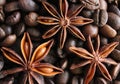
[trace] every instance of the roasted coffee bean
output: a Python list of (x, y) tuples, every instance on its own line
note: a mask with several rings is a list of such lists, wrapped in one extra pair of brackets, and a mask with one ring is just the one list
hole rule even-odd
[(1, 46), (10, 46), (15, 43), (16, 39), (16, 35), (14, 33), (13, 35), (9, 35), (2, 41)]
[(0, 27), (0, 39), (4, 38), (6, 34), (5, 35), (5, 31)]
[(67, 53), (70, 53), (69, 47), (74, 46), (76, 46), (76, 41), (78, 41), (74, 38), (70, 38), (66, 41), (65, 45), (65, 49)]
[(63, 50), (59, 48), (57, 48), (57, 51), (58, 57), (63, 58), (67, 57), (66, 56), (66, 54), (64, 54)]
[(68, 64), (68, 60), (65, 58), (66, 59), (62, 59), (60, 62), (60, 66), (62, 69), (66, 69)]
[(107, 10), (107, 2), (104, 0), (99, 0), (100, 6), (99, 8), (103, 10)]
[(107, 22), (108, 20), (108, 14), (106, 10), (101, 9), (97, 9), (94, 13), (93, 18), (95, 24), (100, 27), (104, 26)]
[(5, 4), (6, 2), (6, 0), (0, 0), (0, 6)]
[(103, 78), (98, 78), (95, 80), (95, 84), (108, 84), (106, 80)]
[[(120, 35), (118, 35), (111, 40), (114, 42), (120, 42)], [(120, 43), (116, 48), (116, 49), (120, 50)]]
[(84, 25), (83, 32), (84, 36), (87, 37), (89, 35), (93, 38), (97, 36), (98, 34), (98, 27), (94, 25), (90, 24), (85, 26)]
[(71, 84), (79, 84), (78, 76), (74, 76), (72, 79)]
[(84, 5), (85, 3), (85, 6), (87, 9), (94, 10), (99, 8), (100, 6), (99, 0), (80, 0)]
[(27, 28), (26, 30), (30, 35), (33, 40), (37, 41), (41, 39), (41, 35), (39, 30), (35, 28)]
[(120, 71), (120, 65), (119, 62), (116, 66), (112, 66), (110, 70), (110, 72), (112, 79), (116, 79), (116, 78), (118, 75)]
[(83, 73), (83, 72), (82, 68), (75, 68), (77, 69), (72, 69), (71, 71), (72, 73), (77, 75)]
[(0, 84), (13, 84), (15, 80), (16, 79), (12, 76), (8, 77), (5, 77), (7, 78), (0, 80)]
[(108, 9), (109, 12), (112, 12), (118, 15), (119, 16), (120, 16), (120, 12), (119, 8), (115, 5), (110, 5), (110, 7)]
[(69, 73), (66, 71), (64, 71), (64, 73), (57, 75), (55, 81), (56, 79), (56, 84), (67, 84), (69, 77)]
[(108, 14), (108, 24), (113, 28), (116, 30), (120, 29), (120, 17), (114, 13), (110, 12)]
[(111, 54), (111, 56), (114, 60), (119, 61), (120, 61), (120, 50), (116, 49), (115, 48)]
[(14, 13), (6, 18), (6, 23), (10, 25), (14, 25), (18, 23), (19, 22), (21, 17), (21, 13), (19, 12), (14, 12)]
[(38, 14), (34, 12), (30, 12), (29, 14), (25, 16), (25, 23), (29, 26), (36, 26), (38, 24), (36, 20), (37, 20)]
[(68, 0), (72, 3), (78, 3), (78, 0)]
[(116, 30), (111, 27), (110, 26), (106, 24), (107, 25), (105, 25), (101, 28), (100, 29), (100, 30), (103, 36), (104, 35), (106, 37), (111, 38), (115, 37), (117, 34)]
[(27, 11), (34, 11), (38, 10), (38, 5), (33, 1), (35, 0), (19, 0), (19, 6), (20, 6), (22, 10)]
[(20, 23), (16, 25), (14, 29), (14, 34), (15, 32), (16, 36), (19, 36), (23, 34), (25, 30), (25, 24), (24, 23)]
[(101, 36), (100, 39), (101, 39), (100, 42), (101, 45), (105, 45), (108, 44), (108, 39), (105, 37)]
[(4, 22), (5, 15), (3, 11), (3, 7), (1, 5), (0, 8), (0, 22)]
[(19, 7), (18, 2), (19, 1), (14, 1), (14, 2), (7, 3), (4, 8), (5, 12), (10, 12), (15, 11), (21, 8)]
[(12, 34), (12, 30), (11, 26), (6, 25), (2, 25), (1, 27), (4, 31), (6, 36)]
[(87, 18), (91, 18), (94, 11), (86, 9), (82, 11), (82, 16), (86, 17)]

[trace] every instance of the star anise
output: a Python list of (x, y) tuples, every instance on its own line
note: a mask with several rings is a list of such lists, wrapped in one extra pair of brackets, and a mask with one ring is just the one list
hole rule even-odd
[(74, 35), (84, 41), (85, 41), (85, 38), (81, 32), (76, 26), (80, 26), (91, 23), (94, 21), (91, 19), (86, 18), (79, 16), (77, 16), (82, 10), (85, 6), (83, 5), (77, 6), (73, 9), (74, 8), (69, 9), (69, 5), (67, 1), (68, 0), (59, 0), (59, 4), (60, 12), (59, 14), (58, 10), (56, 10), (53, 6), (46, 2), (42, 2), (42, 3), (45, 8), (52, 16), (53, 17), (49, 17), (39, 16), (37, 21), (42, 24), (47, 25), (53, 25), (53, 27), (49, 30), (42, 36), (44, 39), (49, 38), (53, 36), (58, 32), (61, 30), (60, 41), (60, 48), (63, 48), (64, 46), (65, 41), (67, 36), (67, 30), (68, 30)]
[(80, 67), (90, 64), (90, 66), (84, 82), (86, 84), (88, 84), (93, 78), (96, 71), (96, 67), (98, 67), (104, 77), (109, 80), (112, 80), (111, 76), (108, 71), (106, 67), (103, 63), (106, 63), (116, 65), (117, 63), (113, 60), (111, 58), (107, 58), (109, 55), (115, 48), (119, 43), (118, 42), (114, 42), (103, 46), (103, 47), (100, 48), (100, 39), (98, 35), (96, 38), (96, 40), (95, 45), (97, 46), (94, 46), (91, 40), (91, 38), (92, 37), (88, 36), (88, 39), (87, 39), (89, 51), (83, 48), (71, 47), (70, 46), (70, 51), (76, 54), (80, 57), (86, 59), (86, 60), (77, 64), (73, 64), (71, 67), (71, 69), (79, 68)]
[(52, 40), (49, 41), (42, 44), (37, 47), (33, 53), (32, 54), (33, 48), (33, 47), (30, 37), (28, 33), (25, 33), (21, 41), (21, 49), (23, 57), (19, 56), (16, 52), (8, 48), (4, 47), (1, 48), (1, 50), (6, 58), (11, 61), (21, 66), (19, 67), (18, 67), (6, 70), (0, 72), (0, 78), (4, 78), (6, 76), (10, 74), (18, 73), (19, 72), (23, 72), (25, 73), (23, 79), (24, 77), (23, 81), (24, 80), (22, 84), (26, 84), (27, 82), (28, 80), (29, 82), (29, 84), (34, 84), (33, 79), (34, 78), (38, 83), (39, 84), (40, 84), (41, 78), (40, 80), (39, 75), (48, 76), (52, 76), (60, 73), (63, 72), (61, 69), (54, 66), (48, 63), (41, 63), (40, 61), (44, 59), (46, 57), (52, 46), (54, 41)]

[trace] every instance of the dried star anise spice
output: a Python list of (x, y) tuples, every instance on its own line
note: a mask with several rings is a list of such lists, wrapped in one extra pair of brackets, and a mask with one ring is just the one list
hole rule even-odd
[(100, 47), (100, 39), (98, 35), (96, 38), (96, 44), (95, 49), (92, 43), (91, 38), (92, 37), (88, 36), (88, 39), (87, 39), (89, 51), (88, 51), (85, 49), (84, 48), (70, 47), (70, 51), (78, 55), (78, 56), (83, 58), (87, 60), (82, 62), (81, 62), (77, 64), (73, 64), (71, 67), (71, 69), (79, 68), (80, 67), (90, 64), (90, 66), (86, 77), (84, 81), (84, 84), (88, 84), (93, 78), (95, 74), (96, 70), (96, 67), (98, 67), (102, 74), (105, 78), (111, 81), (112, 79), (107, 69), (103, 63), (106, 63), (116, 65), (117, 63), (113, 60), (111, 58), (107, 58), (107, 57), (115, 48), (119, 43), (118, 42), (114, 42), (106, 45), (101, 48)]
[(24, 71), (23, 72), (25, 73), (25, 77), (23, 77), (24, 79), (22, 80), (24, 80), (22, 84), (26, 84), (27, 80), (29, 83), (30, 84), (34, 84), (33, 77), (38, 83), (39, 84), (40, 84), (40, 80), (41, 81), (39, 77), (38, 76), (38, 75), (49, 76), (53, 76), (55, 75), (63, 72), (63, 70), (52, 65), (48, 63), (41, 63), (40, 61), (44, 59), (46, 57), (52, 46), (54, 41), (52, 40), (49, 41), (44, 43), (37, 47), (33, 53), (32, 55), (33, 47), (30, 37), (28, 33), (25, 33), (21, 41), (21, 49), (23, 56), (23, 58), (17, 54), (17, 53), (10, 49), (5, 47), (2, 47), (1, 50), (6, 58), (11, 61), (19, 65), (20, 65), (22, 66), (6, 70), (0, 72), (0, 78), (4, 78), (6, 76), (10, 74), (12, 74), (20, 72)]
[(73, 9), (74, 8), (69, 9), (69, 5), (67, 1), (68, 0), (59, 0), (59, 2), (60, 14), (53, 6), (46, 2), (42, 2), (42, 3), (45, 8), (53, 17), (49, 17), (39, 16), (37, 21), (42, 24), (47, 25), (53, 25), (53, 27), (49, 30), (42, 36), (44, 39), (49, 38), (53, 36), (58, 32), (61, 30), (60, 41), (60, 48), (63, 48), (64, 46), (65, 41), (67, 36), (67, 30), (68, 30), (74, 35), (84, 41), (85, 41), (85, 38), (81, 32), (76, 26), (80, 26), (94, 22), (93, 21), (92, 19), (86, 18), (79, 16), (77, 16), (82, 10), (85, 6), (83, 5), (77, 6)]

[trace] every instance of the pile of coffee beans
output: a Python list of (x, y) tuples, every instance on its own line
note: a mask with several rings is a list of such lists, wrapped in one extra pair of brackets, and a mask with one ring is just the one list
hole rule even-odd
[[(20, 47), (20, 42), (23, 36), (24, 32), (28, 32), (29, 33), (32, 40), (34, 46), (33, 50), (34, 49), (39, 45), (44, 42), (48, 40), (49, 39), (43, 39), (42, 36), (46, 31), (47, 30), (53, 26), (46, 26), (41, 24), (37, 22), (37, 17), (40, 16), (50, 16), (50, 15), (46, 10), (42, 4), (41, 1), (46, 1), (53, 5), (57, 9), (59, 9), (59, 0), (0, 0), (0, 48), (4, 46), (4, 47), (8, 47), (16, 51), (16, 52), (21, 54)], [(78, 27), (86, 38), (89, 34), (91, 36), (93, 40), (92, 40), (94, 43), (94, 39), (99, 33), (101, 46), (102, 46), (111, 42), (120, 42), (120, 0), (67, 0), (69, 4), (70, 8), (77, 6), (75, 5), (85, 4), (85, 8), (83, 9), (79, 15), (80, 16), (84, 16), (82, 17), (93, 19), (94, 22), (90, 24)], [(72, 70), (70, 68), (73, 63), (75, 63), (79, 62), (85, 59), (81, 59), (74, 54), (70, 52), (69, 47), (74, 46), (79, 47), (83, 47), (87, 48), (86, 46), (86, 42), (82, 41), (79, 39), (68, 33), (66, 41), (63, 49), (60, 49), (58, 43), (59, 45), (59, 34), (57, 34), (53, 37), (55, 41), (55, 42), (50, 52), (43, 61), (49, 63), (50, 63), (64, 70), (64, 73), (55, 76), (49, 77), (39, 76), (41, 80), (41, 84), (84, 84), (84, 79), (88, 70), (88, 66), (83, 67)], [(106, 66), (113, 80), (112, 81), (108, 81), (107, 79), (102, 76), (99, 70), (97, 70), (94, 77), (90, 83), (91, 84), (120, 84), (120, 43), (116, 48), (109, 56), (111, 58), (117, 62), (118, 64), (115, 66), (106, 64)], [(19, 83), (22, 78), (21, 74), (19, 73), (15, 73), (17, 74), (13, 74), (9, 75), (2, 79), (0, 79), (0, 84), (15, 84)], [(2, 52), (0, 52), (0, 70), (6, 70), (15, 67), (19, 65), (12, 63), (3, 56)]]

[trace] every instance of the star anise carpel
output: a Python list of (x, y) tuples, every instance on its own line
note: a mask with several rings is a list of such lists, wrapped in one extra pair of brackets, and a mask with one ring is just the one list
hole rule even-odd
[(117, 64), (115, 61), (110, 58), (107, 58), (109, 55), (115, 48), (119, 43), (118, 42), (114, 42), (107, 44), (102, 47), (100, 47), (100, 39), (98, 35), (96, 38), (95, 43), (93, 43), (90, 36), (88, 36), (87, 43), (88, 50), (80, 47), (79, 48), (75, 47), (71, 47), (69, 48), (71, 52), (75, 53), (76, 54), (80, 57), (86, 60), (84, 61), (83, 61), (77, 64), (72, 64), (71, 69), (73, 69), (81, 67), (89, 64), (90, 66), (87, 74), (84, 81), (84, 84), (88, 84), (93, 78), (95, 74), (96, 70), (96, 67), (98, 67), (103, 76), (107, 79), (111, 81), (112, 80), (111, 76), (108, 71), (105, 65), (103, 64), (105, 63), (115, 65)]
[(65, 41), (67, 36), (67, 30), (75, 36), (79, 38), (84, 41), (85, 41), (85, 38), (81, 32), (77, 27), (78, 26), (80, 26), (94, 22), (93, 21), (92, 19), (81, 17), (83, 16), (78, 16), (78, 15), (82, 10), (85, 6), (83, 4), (79, 6), (76, 6), (73, 11), (73, 8), (69, 8), (69, 4), (68, 4), (67, 0), (59, 0), (59, 11), (55, 9), (52, 5), (47, 2), (43, 1), (45, 2), (42, 2), (43, 5), (45, 9), (49, 12), (52, 17), (43, 16), (39, 16), (37, 19), (37, 22), (42, 23), (40, 24), (49, 25), (53, 27), (51, 28), (47, 31), (45, 33), (42, 37), (45, 38), (43, 39), (49, 38), (53, 36), (59, 32), (60, 30), (60, 48), (63, 48), (64, 46)]
[(21, 84), (26, 84), (28, 80), (29, 84), (34, 84), (33, 79), (34, 78), (38, 83), (39, 84), (40, 84), (40, 80), (41, 81), (39, 77), (38, 76), (38, 75), (47, 76), (53, 76), (55, 75), (63, 72), (63, 70), (52, 65), (48, 63), (42, 63), (41, 61), (46, 57), (50, 50), (54, 42), (54, 40), (50, 40), (40, 45), (36, 48), (34, 52), (33, 51), (33, 47), (30, 37), (28, 33), (25, 33), (21, 41), (21, 47), (22, 55), (23, 55), (22, 57), (19, 55), (14, 51), (8, 48), (4, 47), (1, 48), (1, 52), (2, 51), (4, 56), (9, 60), (12, 62), (16, 63), (16, 64), (20, 65), (20, 67), (16, 67), (11, 69), (1, 71), (0, 74), (0, 78), (4, 78), (6, 76), (10, 74), (18, 73), (19, 72), (23, 72), (25, 73), (23, 78), (24, 78), (22, 82), (24, 82)]

